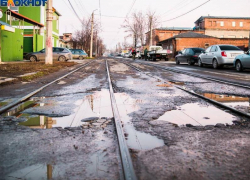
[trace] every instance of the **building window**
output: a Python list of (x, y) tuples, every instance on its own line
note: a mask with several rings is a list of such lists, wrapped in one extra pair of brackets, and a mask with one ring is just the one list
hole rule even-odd
[(212, 21), (209, 21), (209, 26), (212, 26)]
[(57, 20), (57, 29), (59, 29), (59, 20)]
[(240, 27), (243, 27), (243, 22), (240, 22)]
[(206, 50), (209, 46), (209, 43), (205, 43), (205, 48)]
[(213, 26), (216, 26), (217, 22), (215, 21), (213, 21)]
[(224, 21), (221, 21), (220, 24), (220, 26), (224, 26)]
[(236, 26), (236, 22), (232, 22), (232, 26), (235, 27)]

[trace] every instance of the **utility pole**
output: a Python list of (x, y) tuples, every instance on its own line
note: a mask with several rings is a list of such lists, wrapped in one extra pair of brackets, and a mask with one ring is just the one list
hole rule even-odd
[(248, 48), (250, 51), (250, 29), (249, 32), (249, 41)]
[(95, 57), (97, 57), (97, 53), (98, 41), (97, 30), (96, 33), (96, 46)]
[(90, 58), (94, 57), (92, 56), (93, 52), (93, 32), (94, 18), (94, 10), (92, 13), (91, 27), (91, 37), (90, 50)]
[(48, 0), (47, 2), (46, 17), (47, 15), (46, 22), (46, 49), (45, 64), (53, 64), (53, 60), (52, 43), (53, 43), (52, 40), (52, 28), (53, 14), (52, 3), (53, 5), (53, 0)]
[(153, 36), (152, 38), (153, 35), (152, 30), (152, 26), (153, 16), (149, 16), (150, 24), (150, 46), (152, 46), (152, 40)]

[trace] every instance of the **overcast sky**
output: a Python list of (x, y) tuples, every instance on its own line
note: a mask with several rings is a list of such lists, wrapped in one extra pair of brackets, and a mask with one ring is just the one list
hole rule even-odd
[[(120, 28), (124, 21), (125, 17), (130, 10), (128, 17), (135, 11), (139, 11), (146, 13), (148, 10), (155, 11), (160, 21), (165, 21), (183, 14), (206, 2), (207, 0), (70, 0), (80, 18), (89, 17), (93, 10), (98, 9), (95, 12), (95, 20), (101, 24), (102, 30), (101, 36), (108, 48), (113, 48), (119, 42), (123, 42), (126, 35), (123, 29)], [(210, 0), (209, 2), (195, 10), (175, 20), (165, 22), (161, 22), (159, 26), (164, 27), (194, 27), (194, 21), (201, 16), (207, 16), (208, 14), (211, 16), (227, 16), (250, 17), (250, 0)], [(69, 4), (68, 0), (53, 0), (53, 5), (62, 15), (60, 18), (60, 35), (66, 32), (70, 32), (74, 33), (77, 29), (80, 29), (80, 23)], [(114, 17), (105, 17), (107, 16), (116, 16)]]

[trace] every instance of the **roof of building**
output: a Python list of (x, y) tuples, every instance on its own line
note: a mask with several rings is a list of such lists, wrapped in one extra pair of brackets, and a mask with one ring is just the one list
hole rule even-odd
[(237, 17), (223, 16), (202, 16), (197, 20), (194, 22), (200, 21), (206, 18), (213, 19), (250, 19), (250, 17)]
[(59, 16), (63, 16), (56, 10), (53, 6), (53, 11)]
[(23, 20), (24, 20), (24, 21), (29, 23), (40, 27), (44, 27), (44, 25), (33, 20), (23, 15), (9, 9), (7, 11), (6, 9), (6, 14), (10, 15), (18, 19)]
[(156, 28), (156, 30), (193, 30), (193, 28), (187, 27), (159, 27), (161, 28)]
[(9, 24), (2, 21), (0, 21), (0, 25), (4, 25), (11, 26)]
[(178, 35), (172, 37), (168, 39), (161, 41), (162, 42), (172, 39), (179, 38), (217, 38), (215, 37), (214, 37), (202, 34), (192, 32), (188, 32), (186, 33), (182, 33)]

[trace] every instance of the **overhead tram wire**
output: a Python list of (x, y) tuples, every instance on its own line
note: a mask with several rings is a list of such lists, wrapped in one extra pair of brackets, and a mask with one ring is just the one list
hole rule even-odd
[(197, 0), (190, 0), (192, 1), (187, 1), (185, 2), (180, 6), (175, 9), (174, 7), (172, 10), (171, 10), (165, 13), (164, 16), (165, 16), (171, 13), (172, 14), (180, 10), (181, 9), (185, 8), (187, 6)]
[(82, 21), (75, 10), (70, 1), (70, 0), (67, 1), (71, 4), (70, 5), (74, 12), (76, 16), (81, 23), (82, 25), (83, 22)]
[(79, 5), (76, 0), (74, 0), (77, 7), (82, 16), (83, 18), (84, 16), (83, 11), (81, 10)]
[(174, 18), (173, 18), (163, 21), (160, 22), (165, 22), (169, 21), (174, 20), (187, 14), (195, 10), (204, 5), (210, 1), (212, 0), (209, 0), (200, 5), (185, 13)]
[(169, 9), (169, 10), (159, 16), (162, 16), (170, 12), (180, 5), (181, 4), (187, 0), (184, 0), (182, 1), (177, 4), (172, 8)]
[[(128, 16), (133, 8), (134, 4), (135, 4), (136, 0), (134, 0), (130, 7), (130, 8), (127, 14), (126, 15), (126, 16), (123, 22), (124, 24), (125, 20), (129, 17)], [(120, 27), (117, 33), (112, 41), (112, 44), (114, 42), (118, 34), (120, 33), (121, 27)]]
[(84, 13), (85, 11), (87, 15), (91, 15), (90, 14), (85, 7), (82, 2), (82, 0), (79, 0), (79, 2), (81, 7), (84, 11)]

